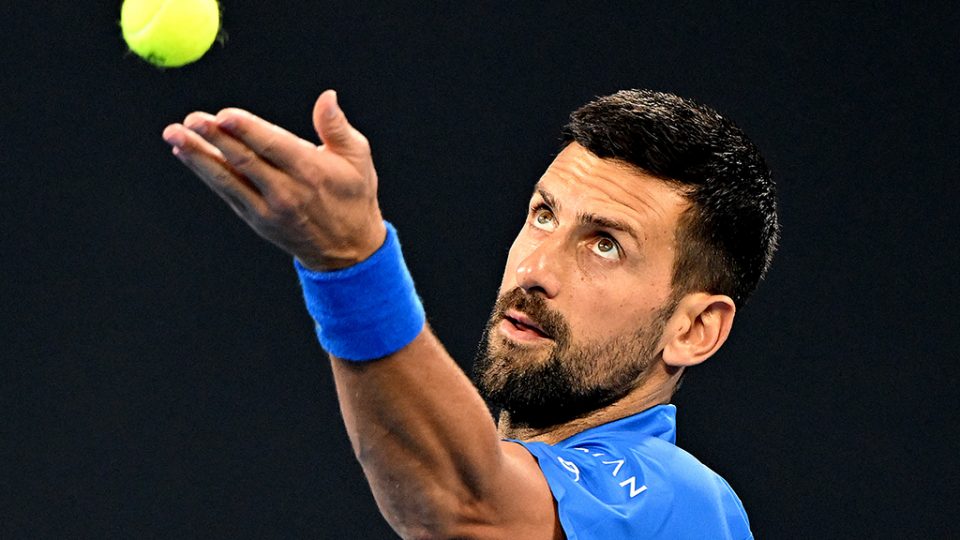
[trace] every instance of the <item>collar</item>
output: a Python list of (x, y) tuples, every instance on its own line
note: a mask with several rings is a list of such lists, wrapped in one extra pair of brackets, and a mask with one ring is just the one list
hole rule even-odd
[(588, 429), (570, 437), (559, 443), (565, 447), (574, 446), (588, 439), (592, 439), (601, 434), (606, 437), (622, 433), (632, 439), (640, 435), (661, 439), (672, 444), (676, 444), (676, 406), (671, 404), (653, 406), (639, 413)]

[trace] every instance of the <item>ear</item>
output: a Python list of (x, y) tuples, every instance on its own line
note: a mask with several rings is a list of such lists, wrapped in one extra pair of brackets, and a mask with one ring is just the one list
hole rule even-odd
[(721, 347), (728, 337), (731, 330), (736, 310), (733, 300), (725, 295), (712, 295), (705, 293), (693, 293), (685, 296), (680, 302), (665, 326), (663, 338), (663, 360), (668, 365), (678, 367), (686, 367), (698, 364), (708, 359)]

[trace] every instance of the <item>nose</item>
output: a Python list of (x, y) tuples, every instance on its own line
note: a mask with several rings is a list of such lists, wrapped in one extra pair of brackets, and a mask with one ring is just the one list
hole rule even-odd
[(561, 280), (560, 275), (561, 270), (559, 252), (562, 248), (561, 242), (557, 239), (550, 238), (543, 241), (521, 260), (516, 269), (516, 275), (517, 285), (528, 293), (539, 291), (547, 298), (554, 298), (559, 292)]

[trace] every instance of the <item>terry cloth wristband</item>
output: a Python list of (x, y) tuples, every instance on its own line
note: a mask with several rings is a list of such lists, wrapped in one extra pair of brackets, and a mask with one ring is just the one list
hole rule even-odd
[(329, 272), (315, 272), (304, 267), (295, 258), (294, 263), (300, 279), (307, 308), (316, 323), (316, 333), (323, 348), (336, 357), (353, 361), (366, 361), (382, 358), (399, 350), (411, 342), (421, 331), (425, 323), (425, 312), (415, 290), (412, 278), (404, 262), (396, 230), (389, 222), (384, 221), (387, 231), (385, 243), (369, 258), (353, 266)]

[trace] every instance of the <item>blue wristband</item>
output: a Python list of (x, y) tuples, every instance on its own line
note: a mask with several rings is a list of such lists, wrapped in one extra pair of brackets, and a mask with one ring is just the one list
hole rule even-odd
[(300, 279), (307, 308), (316, 323), (316, 332), (321, 344), (330, 354), (346, 360), (365, 361), (383, 358), (403, 348), (419, 334), (425, 323), (425, 312), (415, 290), (413, 281), (405, 265), (396, 231), (390, 223), (385, 221), (387, 235), (383, 245), (367, 259), (351, 267), (329, 272), (316, 272), (303, 267), (295, 258), (294, 263)]

